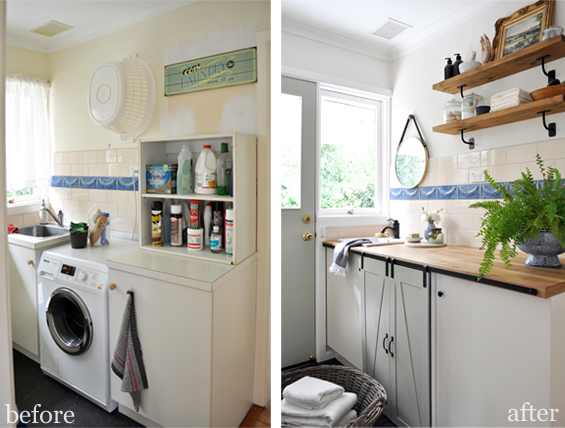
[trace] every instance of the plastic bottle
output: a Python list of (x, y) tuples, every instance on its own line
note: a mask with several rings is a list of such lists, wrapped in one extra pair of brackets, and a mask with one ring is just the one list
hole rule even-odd
[(233, 258), (234, 244), (233, 238), (234, 230), (234, 213), (233, 209), (227, 209), (225, 213), (225, 233), (226, 237), (225, 246), (226, 256), (232, 258)]
[(228, 143), (221, 143), (221, 153), (217, 161), (217, 191), (218, 195), (230, 195), (230, 178), (232, 166), (232, 156), (228, 149)]
[(213, 230), (210, 238), (211, 246), (210, 244), (211, 252), (214, 253), (220, 253), (222, 249), (221, 243), (222, 241), (222, 234), (221, 236), (220, 230), (218, 226), (213, 226)]
[(460, 54), (455, 54), (456, 56), (456, 60), (453, 65), (453, 76), (456, 76), (460, 74), (459, 65), (463, 62)]
[(208, 202), (205, 207), (203, 217), (204, 240), (204, 246), (210, 246), (210, 239), (212, 231), (212, 203)]
[(170, 240), (170, 245), (176, 247), (182, 246), (182, 231), (183, 227), (182, 214), (182, 209), (181, 205), (171, 205), (171, 210), (170, 221), (171, 225)]
[[(224, 226), (224, 218), (222, 206), (222, 202), (213, 201), (212, 206), (212, 226), (218, 226), (221, 236), (223, 236)], [(220, 249), (223, 249), (223, 244), (224, 240), (222, 239), (220, 243)]]
[(216, 183), (217, 171), (216, 172), (217, 164), (216, 158), (209, 145), (204, 145), (204, 148), (198, 158), (195, 169), (195, 193), (200, 194), (217, 194), (217, 187)]
[(199, 224), (199, 205), (200, 201), (198, 200), (191, 200), (190, 203), (190, 228), (193, 229), (197, 229), (200, 227)]
[(188, 144), (184, 144), (179, 154), (178, 159), (177, 182), (177, 194), (182, 194), (184, 195), (193, 193), (194, 185), (193, 157)]
[[(447, 61), (447, 63), (444, 68), (444, 79), (447, 79), (453, 77), (453, 66), (451, 58), (445, 58)], [(180, 159), (179, 161), (179, 170), (180, 168)], [(177, 181), (177, 185), (178, 187), (178, 183)]]
[(151, 216), (152, 228), (151, 232), (152, 240), (152, 246), (163, 246), (162, 233), (162, 210), (163, 204), (159, 201), (153, 201), (151, 208)]

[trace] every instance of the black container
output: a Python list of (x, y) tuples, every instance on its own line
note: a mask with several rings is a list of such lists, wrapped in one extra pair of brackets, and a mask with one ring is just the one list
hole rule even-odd
[(463, 62), (461, 58), (460, 54), (455, 54), (456, 56), (456, 60), (453, 65), (453, 76), (456, 76), (460, 74), (459, 65)]
[(475, 109), (476, 115), (480, 115), (491, 112), (490, 111), (490, 106), (486, 106), (485, 105), (481, 106), (477, 106)]
[(444, 68), (444, 79), (447, 79), (453, 77), (453, 66), (451, 58), (445, 58), (447, 61), (447, 63), (445, 67)]
[(76, 249), (85, 248), (87, 244), (88, 233), (86, 230), (85, 232), (79, 231), (71, 231), (70, 234), (71, 247)]

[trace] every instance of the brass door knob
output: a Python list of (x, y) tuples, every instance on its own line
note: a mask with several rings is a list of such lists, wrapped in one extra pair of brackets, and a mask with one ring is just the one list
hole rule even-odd
[(304, 223), (308, 224), (309, 223), (310, 223), (312, 218), (311, 217), (311, 216), (307, 214), (305, 215), (304, 215), (302, 219)]
[(302, 236), (303, 240), (306, 241), (310, 241), (314, 238), (313, 237), (312, 233), (308, 232), (304, 232)]
[(112, 291), (116, 288), (116, 284), (114, 283), (110, 283), (109, 285), (109, 289)]
[(33, 265), (31, 266), (35, 267), (34, 261), (31, 259), (30, 258), (27, 262), (28, 265)]

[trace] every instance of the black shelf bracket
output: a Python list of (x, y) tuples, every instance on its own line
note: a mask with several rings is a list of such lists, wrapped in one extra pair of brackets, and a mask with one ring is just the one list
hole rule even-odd
[(544, 56), (536, 59), (537, 61), (541, 61), (542, 73), (548, 77), (548, 84), (555, 80), (555, 70), (546, 71), (545, 68), (545, 59), (550, 57), (550, 55), (546, 55)]
[(464, 98), (463, 89), (464, 88), (468, 85), (465, 84), (457, 87), (460, 91), (461, 97)]
[(546, 111), (537, 112), (537, 114), (541, 114), (542, 116), (542, 122), (544, 127), (548, 132), (549, 137), (555, 137), (556, 135), (556, 123), (552, 122), (553, 123), (546, 124), (546, 118), (545, 120), (546, 113), (548, 113), (552, 110), (544, 110)]
[(473, 150), (475, 148), (475, 144), (474, 138), (470, 138), (469, 141), (465, 141), (464, 136), (464, 131), (468, 130), (465, 128), (466, 129), (461, 129), (457, 130), (461, 133), (461, 141), (469, 146), (469, 150)]

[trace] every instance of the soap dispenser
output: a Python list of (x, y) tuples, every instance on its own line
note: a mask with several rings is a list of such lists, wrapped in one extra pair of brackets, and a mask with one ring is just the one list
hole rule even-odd
[(453, 77), (453, 66), (451, 58), (445, 58), (447, 61), (447, 63), (444, 68), (444, 79), (447, 79)]
[(456, 60), (453, 65), (453, 76), (456, 76), (460, 74), (459, 65), (463, 62), (461, 58), (461, 55), (457, 53), (456, 56)]
[(40, 224), (47, 224), (49, 219), (49, 215), (47, 209), (45, 205), (45, 201), (43, 198), (42, 203), (42, 204), (39, 210), (39, 220)]

